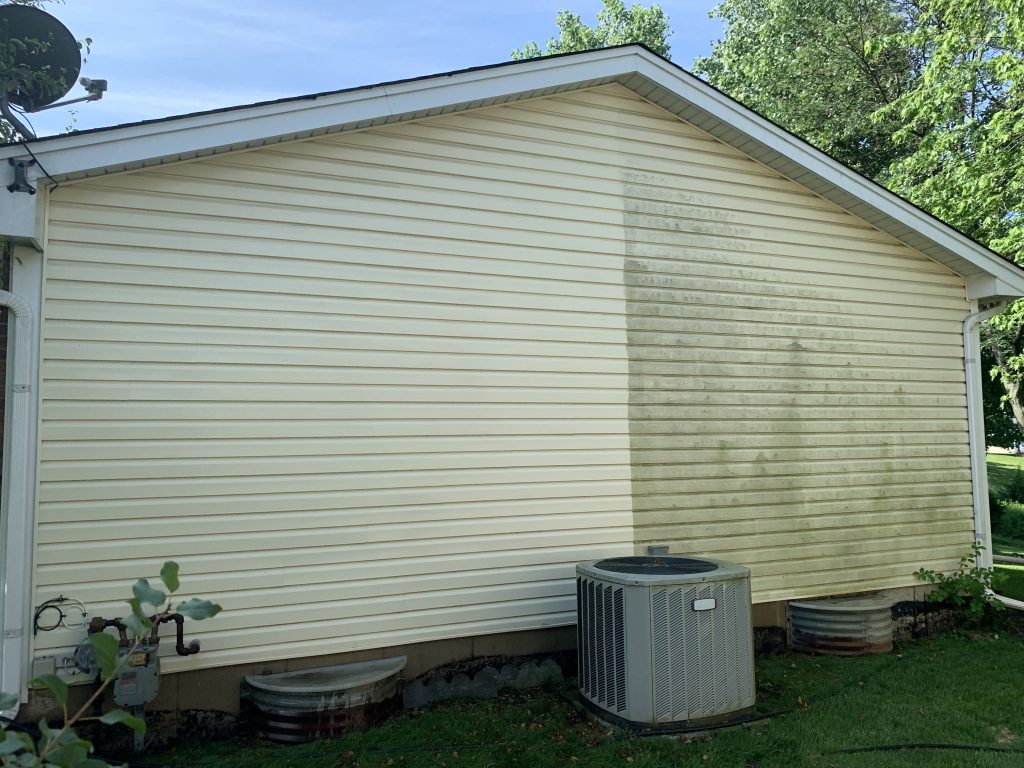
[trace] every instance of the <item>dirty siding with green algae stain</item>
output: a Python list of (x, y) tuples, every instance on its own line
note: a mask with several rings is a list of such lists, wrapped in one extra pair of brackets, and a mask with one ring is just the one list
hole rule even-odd
[[(841, 424), (853, 408), (876, 405), (879, 393), (890, 407), (949, 406), (950, 397), (872, 384), (874, 373), (819, 360), (822, 352), (831, 358), (846, 340), (859, 342), (859, 328), (840, 329), (826, 338), (761, 336), (756, 323), (734, 321), (732, 310), (759, 307), (773, 323), (781, 310), (791, 317), (803, 298), (813, 303), (794, 323), (801, 331), (805, 322), (829, 325), (829, 306), (813, 311), (825, 296), (813, 286), (763, 284), (763, 268), (771, 268), (771, 256), (757, 252), (758, 231), (733, 222), (731, 212), (717, 209), (711, 222), (687, 219), (702, 211), (700, 193), (681, 191), (676, 202), (661, 189), (656, 206), (649, 200), (655, 175), (624, 169), (623, 176), (630, 439), (637, 550), (651, 543), (669, 543), (673, 553), (703, 554), (743, 561), (753, 568), (755, 597), (768, 593), (770, 599), (856, 590), (845, 566), (800, 583), (804, 559), (814, 559), (814, 550), (824, 550), (827, 558), (861, 559), (866, 569), (880, 565), (871, 541), (858, 538), (868, 514), (885, 511), (885, 500), (906, 492), (905, 484), (888, 488), (885, 480), (916, 468), (923, 453), (912, 442), (904, 455), (897, 426), (894, 434), (852, 434), (855, 458), (867, 458), (878, 480), (870, 492), (872, 504), (864, 505), (863, 463), (832, 461), (826, 478), (811, 458), (821, 448), (846, 447)], [(947, 494), (952, 505), (964, 505), (970, 475), (963, 467), (932, 476), (949, 491), (933, 487), (932, 507), (923, 507), (925, 524), (932, 522), (940, 536), (965, 527), (933, 506)], [(692, 283), (718, 278), (713, 258), (725, 239), (745, 263), (731, 274), (737, 288), (719, 285), (721, 295), (710, 296)], [(709, 346), (698, 326), (721, 321), (735, 343)], [(887, 534), (897, 538), (927, 535), (919, 519), (889, 527)], [(773, 376), (793, 382), (791, 391), (762, 393), (752, 381)], [(912, 581), (892, 570), (865, 586), (891, 586)], [(823, 502), (832, 517), (850, 515), (849, 531), (832, 519), (828, 528), (821, 528)], [(738, 288), (744, 279), (768, 289), (753, 298)], [(758, 517), (758, 497), (783, 515)], [(847, 383), (860, 380), (870, 394), (854, 394)], [(691, 267), (694, 261), (712, 260), (702, 275)], [(771, 415), (756, 405), (758, 398), (773, 401)], [(750, 379), (736, 378), (737, 364), (750, 370)], [(758, 363), (747, 355), (760, 348), (766, 357)], [(729, 528), (746, 537), (733, 547)]]

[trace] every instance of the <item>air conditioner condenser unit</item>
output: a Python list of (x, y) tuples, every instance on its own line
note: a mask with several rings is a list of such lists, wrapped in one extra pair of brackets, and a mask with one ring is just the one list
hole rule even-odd
[(708, 558), (638, 556), (613, 558), (577, 564), (579, 687), (585, 703), (599, 716), (614, 723), (652, 730), (693, 728), (741, 719), (754, 709), (755, 695), (749, 568)]

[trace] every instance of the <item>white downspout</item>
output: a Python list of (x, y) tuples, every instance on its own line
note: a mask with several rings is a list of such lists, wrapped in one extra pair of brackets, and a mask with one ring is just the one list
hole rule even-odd
[[(993, 565), (991, 527), (988, 505), (988, 492), (985, 431), (984, 427), (983, 401), (981, 392), (980, 349), (978, 325), (1002, 311), (1008, 302), (1003, 298), (969, 315), (963, 323), (966, 384), (967, 388), (968, 414), (975, 536), (975, 540), (984, 547), (977, 563), (978, 567), (990, 569)], [(1006, 606), (1019, 610), (1024, 610), (1024, 602), (992, 592), (993, 596)]]
[(985, 547), (977, 563), (978, 567), (992, 567), (992, 548), (991, 529), (988, 506), (988, 492), (983, 402), (981, 387), (979, 324), (1003, 311), (1008, 301), (1004, 299), (995, 299), (990, 303), (967, 316), (963, 323), (964, 354), (968, 415), (968, 424), (972, 486), (975, 541)]
[[(14, 313), (14, 341), (13, 370), (8, 373), (11, 379), (7, 446), (8, 454), (5, 458), (4, 484), (6, 493), (4, 500), (5, 519), (2, 526), (4, 560), (2, 569), (3, 609), (2, 665), (0, 669), (0, 690), (23, 697), (27, 683), (24, 673), (27, 655), (29, 603), (28, 589), (31, 579), (32, 545), (35, 472), (32, 420), (34, 327), (32, 312), (28, 303), (13, 293), (0, 290), (0, 304)], [(17, 704), (14, 709), (0, 712), (4, 716), (13, 718), (17, 713)]]

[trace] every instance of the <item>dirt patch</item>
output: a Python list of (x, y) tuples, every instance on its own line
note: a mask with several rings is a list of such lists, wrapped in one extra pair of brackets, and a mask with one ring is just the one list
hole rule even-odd
[(1018, 735), (1006, 726), (1001, 725), (999, 726), (994, 726), (992, 729), (995, 739), (998, 744), (1005, 745), (1013, 744), (1018, 741)]

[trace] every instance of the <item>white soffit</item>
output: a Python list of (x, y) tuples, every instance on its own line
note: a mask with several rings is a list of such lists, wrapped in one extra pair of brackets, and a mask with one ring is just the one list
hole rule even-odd
[[(65, 181), (256, 147), (268, 144), (468, 110), (616, 82), (806, 187), (967, 278), (968, 298), (1024, 295), (1024, 271), (969, 238), (827, 156), (668, 61), (639, 46), (624, 46), (577, 54), (535, 59), (368, 87), (48, 138), (28, 144), (44, 168), (56, 180)], [(0, 161), (27, 155), (20, 145), (0, 147)]]

